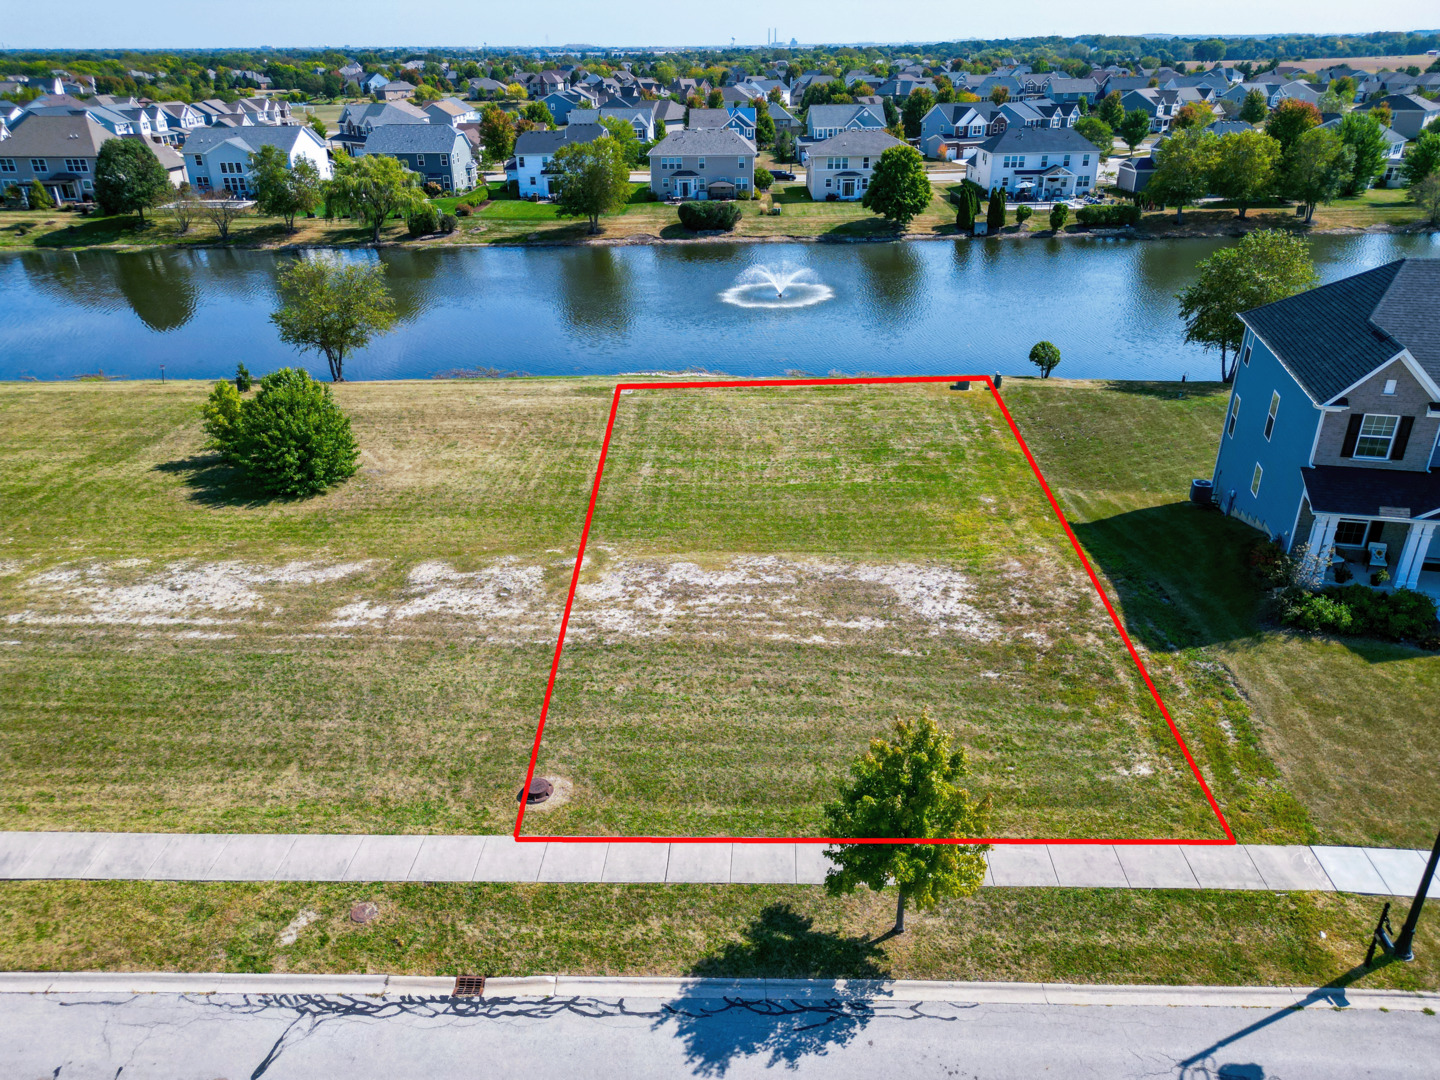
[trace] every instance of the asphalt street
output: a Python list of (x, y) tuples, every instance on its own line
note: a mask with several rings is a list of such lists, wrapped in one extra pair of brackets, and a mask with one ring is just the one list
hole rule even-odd
[(1417, 1011), (1341, 1010), (1323, 1004), (1301, 1010), (1216, 1007), (1017, 1005), (888, 1001), (869, 995), (764, 1000), (716, 997), (687, 1000), (567, 998), (529, 999), (404, 998), (320, 995), (40, 994), (0, 994), (0, 1072), (7, 1080), (148, 1078), (185, 1080), (317, 1078), (508, 1077), (752, 1077), (775, 1069), (793, 1077), (865, 1078), (888, 1076), (964, 1078), (1184, 1078), (1188, 1080), (1303, 1080), (1434, 1077), (1440, 1072), (1440, 1018)]

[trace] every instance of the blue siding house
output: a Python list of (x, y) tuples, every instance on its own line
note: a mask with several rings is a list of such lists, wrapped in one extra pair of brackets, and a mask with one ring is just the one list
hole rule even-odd
[(1440, 288), (1440, 259), (1404, 259), (1242, 314), (1245, 331), (1212, 479), (1220, 509), (1269, 535), (1292, 553), (1303, 546), (1318, 561), (1328, 582), (1343, 567), (1342, 575), (1415, 589), (1440, 597)]

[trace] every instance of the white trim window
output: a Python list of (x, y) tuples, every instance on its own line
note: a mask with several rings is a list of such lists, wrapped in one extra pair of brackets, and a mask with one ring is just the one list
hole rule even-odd
[(1231, 403), (1228, 417), (1226, 423), (1226, 432), (1227, 436), (1233, 437), (1236, 427), (1241, 401), (1239, 394), (1232, 394)]
[(425, 167), (425, 154), (417, 154), (416, 159), (416, 165), (419, 169)]
[(66, 171), (78, 174), (88, 174), (90, 170), (88, 160), (83, 158), (65, 158), (65, 167)]
[(1352, 520), (1342, 519), (1337, 524), (1333, 542), (1335, 547), (1364, 547), (1368, 530), (1368, 522), (1361, 520)]
[(1364, 414), (1354, 450), (1354, 458), (1373, 460), (1389, 460), (1399, 421), (1399, 416), (1380, 414)]
[(1260, 489), (1263, 477), (1263, 466), (1257, 461), (1254, 471), (1250, 488), (1252, 497), (1257, 497)]
[(1280, 400), (1280, 396), (1277, 391), (1273, 391), (1264, 428), (1264, 437), (1266, 441), (1270, 441), (1276, 422)]
[(18, 170), (14, 158), (0, 158), (0, 173), (16, 173)]
[(445, 154), (440, 154), (440, 167), (449, 167), (449, 155)]
[(1397, 392), (1398, 384), (1398, 380), (1394, 379), (1389, 379), (1384, 382), (1382, 394), (1386, 396), (1394, 396)]
[(49, 170), (46, 159), (42, 158), (31, 158), (30, 163), (31, 171), (38, 175), (47, 174)]

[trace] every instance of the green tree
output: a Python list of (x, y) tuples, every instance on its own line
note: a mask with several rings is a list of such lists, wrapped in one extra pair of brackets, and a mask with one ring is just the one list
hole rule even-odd
[(55, 208), (55, 204), (48, 192), (38, 179), (33, 179), (28, 188), (28, 207), (33, 210), (46, 210)]
[(610, 137), (620, 149), (621, 154), (627, 163), (636, 164), (643, 160), (644, 151), (640, 140), (631, 124), (618, 118), (601, 118), (600, 123), (608, 133)]
[(794, 161), (795, 149), (795, 137), (789, 130), (781, 130), (776, 133), (774, 145), (774, 156), (777, 162), (788, 163)]
[(1188, 102), (1178, 109), (1170, 125), (1171, 132), (1193, 128), (1203, 128), (1214, 122), (1215, 118), (1213, 111), (1210, 106), (1200, 102)]
[(344, 362), (348, 352), (365, 347), (373, 336), (387, 332), (395, 321), (395, 303), (384, 281), (384, 264), (336, 266), (326, 261), (298, 259), (280, 272), (277, 284), (282, 306), (270, 317), (279, 330), (281, 340), (304, 351), (317, 351), (325, 356), (333, 382), (344, 381)]
[(1352, 156), (1351, 168), (1342, 186), (1342, 193), (1351, 196), (1362, 194), (1385, 169), (1388, 153), (1383, 128), (1374, 118), (1365, 113), (1353, 112), (1343, 117), (1338, 128), (1342, 143), (1349, 149)]
[(1061, 361), (1061, 353), (1057, 346), (1048, 341), (1040, 341), (1033, 346), (1029, 354), (1029, 360), (1040, 369), (1042, 379), (1049, 377), (1054, 368), (1058, 366)]
[(307, 122), (309, 127), (322, 139), (328, 139), (328, 129), (324, 121), (318, 114), (312, 113), (309, 117)]
[(905, 99), (901, 112), (906, 138), (916, 138), (920, 135), (922, 119), (935, 104), (934, 94), (926, 88), (920, 87), (912, 91), (910, 95)]
[(1433, 226), (1440, 225), (1440, 172), (1432, 172), (1430, 175), (1410, 185), (1409, 190), (1409, 198), (1423, 213), (1427, 222)]
[(299, 214), (312, 212), (321, 203), (324, 187), (317, 168), (308, 158), (297, 158), (293, 166), (287, 166), (286, 155), (273, 145), (263, 145), (250, 156), (250, 170), (257, 208), (262, 214), (283, 218), (288, 231), (295, 232), (294, 219)]
[(1209, 194), (1218, 141), (1215, 133), (1199, 128), (1192, 128), (1175, 132), (1156, 146), (1154, 153), (1155, 168), (1144, 194), (1158, 205), (1176, 207), (1178, 222), (1183, 221), (1183, 209)]
[(998, 106), (1009, 101), (1009, 92), (1008, 88), (1002, 85), (997, 85), (993, 87), (989, 96), (992, 103)]
[(1282, 189), (1288, 197), (1303, 205), (1305, 210), (1304, 219), (1307, 224), (1311, 223), (1316, 205), (1329, 203), (1338, 195), (1347, 181), (1353, 165), (1352, 153), (1334, 130), (1314, 127), (1299, 137), (1284, 156), (1282, 168)]
[(1052, 232), (1059, 233), (1065, 226), (1069, 220), (1070, 206), (1064, 202), (1057, 202), (1052, 205), (1049, 216), (1049, 221)]
[(1211, 187), (1214, 193), (1237, 203), (1238, 217), (1244, 218), (1250, 205), (1268, 194), (1273, 188), (1281, 155), (1279, 143), (1263, 131), (1254, 129), (1222, 135), (1216, 145), (1211, 174)]
[(1266, 132), (1278, 141), (1283, 152), (1287, 152), (1302, 135), (1320, 124), (1321, 116), (1317, 107), (1311, 103), (1288, 97), (1279, 103), (1266, 122)]
[(1076, 122), (1075, 127), (1076, 132), (1096, 146), (1100, 153), (1101, 160), (1106, 159), (1113, 150), (1114, 134), (1111, 126), (1104, 121), (1094, 116), (1086, 116)]
[(706, 107), (712, 109), (718, 109), (724, 107), (724, 101), (722, 89), (716, 88), (709, 91), (706, 98)]
[(1118, 129), (1118, 133), (1129, 149), (1129, 155), (1133, 157), (1135, 148), (1151, 133), (1151, 118), (1145, 110), (1138, 108), (1125, 113), (1122, 121)]
[[(623, 208), (632, 192), (629, 177), (631, 162), (622, 143), (613, 137), (603, 137), (588, 143), (570, 143), (561, 147), (551, 159), (552, 185), (559, 215), (588, 218), (591, 235), (599, 232), (598, 220), (601, 215), (615, 212)], [(631, 134), (634, 142), (633, 129), (627, 124), (622, 124)]]
[(479, 131), (483, 156), (487, 162), (503, 162), (512, 154), (516, 138), (516, 131), (512, 115), (492, 103), (482, 110)]
[(987, 207), (986, 221), (988, 234), (993, 235), (998, 233), (1004, 228), (1006, 217), (1006, 196), (1004, 191), (998, 187), (991, 190)]
[(762, 147), (769, 146), (775, 142), (776, 132), (774, 121), (769, 112), (769, 102), (764, 99), (760, 99), (753, 103), (756, 110), (756, 136), (758, 145)]
[(242, 398), (236, 384), (228, 381), (219, 381), (214, 384), (211, 392), (201, 407), (202, 429), (208, 437), (207, 447), (216, 450), (228, 463), (235, 464), (238, 448)]
[(1118, 129), (1123, 122), (1126, 114), (1119, 90), (1108, 93), (1100, 102), (1097, 111), (1098, 118), (1114, 129)]
[(1401, 170), (1407, 186), (1411, 186), (1423, 180), (1440, 169), (1440, 133), (1423, 131), (1409, 149), (1402, 162)]
[(1353, 103), (1357, 92), (1357, 85), (1355, 79), (1350, 76), (1343, 76), (1332, 81), (1329, 89), (1336, 93), (1341, 100), (1347, 103)]
[(1227, 51), (1227, 46), (1224, 40), (1213, 38), (1197, 43), (1193, 48), (1193, 55), (1196, 60), (1204, 62), (1216, 62), (1224, 59)]
[(975, 839), (986, 834), (990, 807), (988, 800), (974, 801), (959, 784), (969, 772), (965, 752), (951, 749), (951, 741), (926, 712), (915, 720), (896, 719), (890, 739), (873, 739), (867, 753), (853, 764), (837, 798), (824, 807), (828, 834), (836, 839), (932, 841), (925, 843), (842, 843), (827, 852), (835, 868), (826, 873), (826, 890), (832, 895), (848, 895), (863, 885), (878, 893), (893, 881), (897, 887), (896, 919), (891, 934), (904, 933), (907, 901), (924, 911), (946, 898), (972, 895), (983, 885), (988, 845), (932, 842)]
[(1367, 112), (1385, 127), (1390, 127), (1393, 119), (1393, 113), (1389, 103), (1381, 102), (1371, 107)]
[[(355, 474), (359, 452), (347, 417), (334, 402), (329, 388), (318, 383), (301, 369), (285, 368), (264, 377), (255, 396), (240, 402), (234, 439), (224, 456), (240, 469), (247, 482), (272, 496), (295, 498), (317, 494)], [(222, 384), (217, 384), (214, 394), (219, 394)]]
[(555, 120), (548, 106), (543, 102), (533, 102), (525, 106), (524, 115), (531, 123), (549, 128), (555, 126)]
[(756, 190), (762, 192), (767, 191), (773, 186), (774, 180), (773, 174), (768, 170), (762, 167), (757, 166), (754, 171), (754, 185)]
[(1223, 247), (1198, 264), (1196, 281), (1179, 294), (1181, 316), (1186, 323), (1186, 341), (1221, 350), (1221, 381), (1228, 382), (1234, 378), (1234, 367), (1228, 357), (1237, 354), (1245, 332), (1238, 313), (1275, 301), (1313, 287), (1319, 281), (1305, 240), (1277, 230), (1260, 230), (1248, 234), (1233, 246)]
[(106, 214), (134, 213), (139, 216), (141, 226), (145, 225), (145, 210), (175, 195), (175, 187), (171, 184), (167, 170), (143, 141), (129, 138), (112, 138), (103, 143), (97, 156), (94, 180), (95, 199)]
[(870, 184), (862, 196), (862, 205), (901, 228), (928, 207), (933, 194), (920, 153), (908, 145), (891, 146), (881, 154), (875, 165)]
[(1238, 118), (1253, 125), (1264, 121), (1269, 111), (1265, 94), (1261, 90), (1253, 89), (1245, 94), (1238, 114)]
[(348, 214), (365, 220), (372, 231), (372, 241), (378, 242), (384, 222), (396, 214), (409, 215), (426, 201), (417, 174), (407, 169), (397, 158), (381, 155), (368, 155), (353, 159), (341, 154), (336, 157), (334, 178), (325, 187), (327, 215)]

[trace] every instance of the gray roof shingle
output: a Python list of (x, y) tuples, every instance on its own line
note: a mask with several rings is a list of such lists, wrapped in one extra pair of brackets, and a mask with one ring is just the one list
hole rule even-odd
[(730, 128), (707, 128), (703, 129), (672, 132), (653, 146), (649, 152), (650, 157), (670, 155), (677, 156), (714, 154), (719, 155), (755, 155), (756, 147)]
[(607, 130), (599, 124), (572, 123), (563, 128), (543, 131), (534, 130), (522, 133), (517, 138), (514, 148), (515, 155), (533, 154), (538, 155), (551, 154), (568, 143), (588, 143), (608, 134)]
[(375, 128), (367, 138), (364, 148), (365, 154), (393, 154), (430, 153), (443, 154), (453, 152), (457, 139), (464, 140), (464, 136), (455, 128), (449, 125), (429, 124), (390, 124)]
[(840, 133), (828, 139), (811, 144), (806, 151), (812, 158), (830, 156), (842, 156), (855, 154), (877, 156), (893, 146), (906, 145), (884, 130), (853, 130)]

